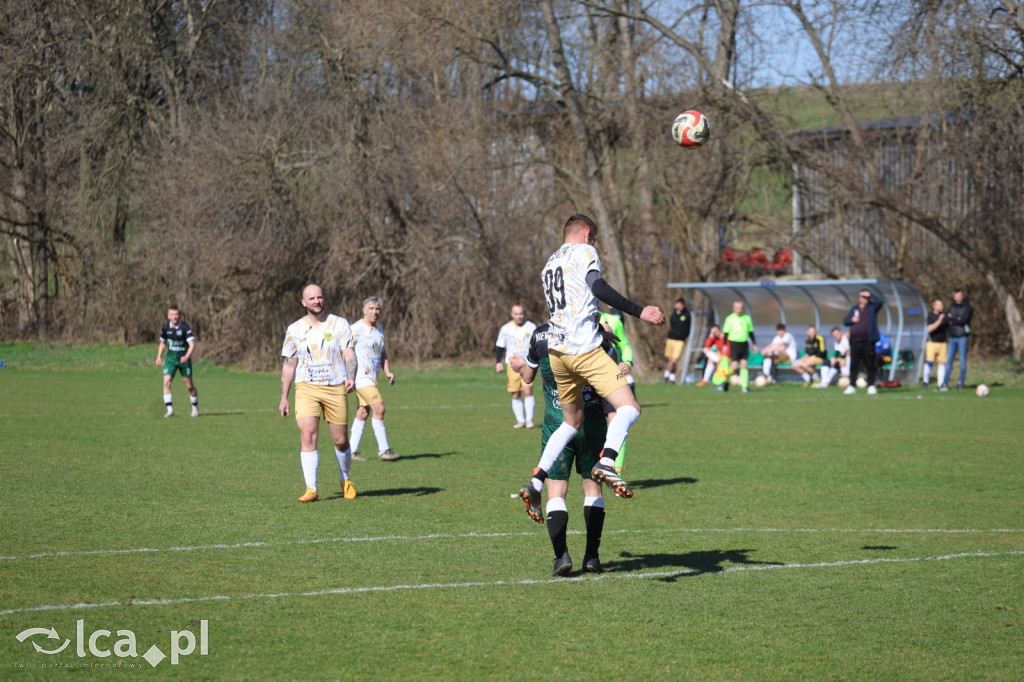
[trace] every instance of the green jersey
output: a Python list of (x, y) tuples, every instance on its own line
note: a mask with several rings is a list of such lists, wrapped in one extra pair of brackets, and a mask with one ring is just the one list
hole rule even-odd
[(612, 332), (619, 340), (612, 344), (617, 362), (624, 362), (630, 365), (633, 365), (633, 351), (624, 331), (624, 325), (621, 317), (617, 315), (609, 313), (601, 313), (599, 319), (599, 324), (607, 324)]
[(731, 342), (742, 343), (747, 342), (753, 333), (754, 329), (751, 317), (747, 314), (740, 314), (732, 313), (726, 317), (722, 326), (723, 335)]

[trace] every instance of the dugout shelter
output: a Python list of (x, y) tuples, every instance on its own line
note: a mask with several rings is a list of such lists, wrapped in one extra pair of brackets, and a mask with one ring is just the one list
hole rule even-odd
[(733, 301), (741, 301), (752, 318), (758, 348), (767, 345), (775, 335), (777, 323), (783, 323), (797, 341), (798, 348), (802, 351), (807, 327), (813, 324), (825, 339), (830, 356), (833, 345), (830, 330), (837, 326), (848, 332), (842, 322), (864, 288), (884, 303), (878, 314), (879, 331), (889, 337), (892, 348), (891, 361), (877, 376), (882, 379), (916, 382), (920, 380), (927, 334), (927, 306), (921, 294), (912, 286), (902, 281), (871, 279), (848, 279), (844, 280), (768, 280), (757, 282), (685, 282), (667, 284), (674, 298), (684, 298), (694, 317), (679, 371), (685, 378), (703, 356), (702, 350), (711, 325), (722, 322), (731, 312)]

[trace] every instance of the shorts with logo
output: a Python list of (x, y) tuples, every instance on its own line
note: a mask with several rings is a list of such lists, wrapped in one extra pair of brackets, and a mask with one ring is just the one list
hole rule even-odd
[(581, 397), (584, 385), (590, 384), (602, 398), (606, 398), (615, 391), (628, 385), (625, 375), (620, 370), (617, 364), (600, 346), (582, 355), (570, 355), (549, 349), (549, 357), (551, 368), (556, 380), (560, 403), (564, 405), (575, 401)]
[(522, 391), (524, 387), (532, 386), (532, 384), (523, 381), (519, 373), (514, 370), (511, 366), (506, 363), (507, 391), (510, 393), (514, 393)]
[(192, 367), (191, 360), (182, 363), (176, 355), (168, 354), (164, 361), (162, 375), (173, 377), (179, 371), (182, 377), (192, 377)]
[[(592, 470), (599, 460), (606, 436), (607, 428), (605, 420), (591, 420), (585, 421), (579, 432), (567, 445), (552, 467), (548, 475), (549, 480), (569, 480), (573, 467), (580, 476), (589, 477)], [(545, 421), (542, 425), (542, 450), (551, 435), (560, 425)]]
[(371, 385), (355, 389), (358, 401), (358, 405), (362, 407), (368, 407), (374, 404), (382, 403), (383, 399), (376, 385)]
[(925, 358), (925, 362), (934, 362), (947, 363), (948, 342), (936, 342), (926, 341)]
[(322, 418), (329, 423), (334, 424), (347, 425), (347, 408), (346, 391), (344, 385), (328, 386), (312, 385), (302, 382), (295, 385), (295, 416), (296, 420), (308, 417)]
[(667, 339), (665, 344), (664, 357), (668, 358), (677, 359), (681, 357), (685, 347), (685, 340)]

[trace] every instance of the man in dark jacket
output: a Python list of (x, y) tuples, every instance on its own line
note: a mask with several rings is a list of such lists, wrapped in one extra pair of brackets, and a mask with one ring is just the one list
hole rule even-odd
[(948, 381), (952, 375), (953, 361), (959, 353), (960, 369), (959, 380), (956, 386), (957, 390), (963, 390), (967, 369), (967, 361), (966, 357), (970, 330), (970, 326), (973, 310), (962, 289), (956, 289), (953, 294), (953, 302), (950, 306), (947, 315), (949, 321), (948, 330), (949, 337), (948, 344), (948, 353), (946, 377), (947, 384), (939, 390), (948, 390)]
[(859, 292), (858, 304), (852, 307), (844, 320), (844, 325), (850, 327), (849, 337), (850, 345), (850, 386), (843, 392), (848, 395), (853, 395), (856, 391), (855, 385), (861, 366), (865, 369), (867, 376), (867, 393), (872, 396), (878, 392), (875, 385), (877, 369), (875, 354), (875, 344), (880, 337), (877, 322), (877, 313), (884, 303), (879, 300), (874, 300), (870, 291), (865, 288)]

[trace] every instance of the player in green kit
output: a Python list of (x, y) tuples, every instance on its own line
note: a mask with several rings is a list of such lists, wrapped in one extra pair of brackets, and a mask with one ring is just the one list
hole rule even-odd
[[(572, 468), (581, 476), (584, 495), (583, 511), (586, 528), (586, 545), (583, 564), (583, 572), (603, 572), (598, 553), (605, 515), (602, 485), (591, 478), (590, 473), (600, 457), (606, 436), (607, 426), (601, 397), (588, 385), (583, 388), (584, 416), (583, 426), (557, 459), (547, 477), (547, 527), (555, 556), (552, 575), (565, 576), (572, 572), (573, 564), (567, 548), (567, 528), (569, 516), (565, 499)], [(509, 357), (509, 366), (521, 375), (524, 380), (531, 383), (539, 371), (541, 377), (545, 408), (541, 432), (542, 451), (550, 437), (561, 424), (563, 419), (556, 380), (550, 366), (547, 344), (548, 324), (538, 326), (531, 337), (527, 358), (515, 354)], [(521, 494), (530, 517), (539, 523), (544, 523), (544, 517), (539, 506), (535, 505), (529, 495)]]
[[(180, 319), (180, 309), (173, 305), (168, 308), (167, 315), (168, 322), (163, 325), (160, 336), (156, 366), (163, 365), (163, 397), (166, 408), (165, 417), (172, 417), (174, 413), (172, 402), (171, 383), (175, 373), (180, 372), (190, 397), (192, 407), (191, 416), (198, 417), (198, 396), (192, 377), (191, 357), (195, 348), (195, 338), (188, 324)], [(166, 359), (162, 358), (166, 348), (167, 352)]]
[(736, 300), (733, 304), (733, 313), (726, 317), (722, 326), (722, 331), (730, 345), (730, 353), (731, 369), (734, 374), (739, 367), (739, 374), (743, 393), (749, 393), (748, 355), (751, 349), (756, 353), (758, 349), (754, 334), (753, 322), (749, 314), (744, 313), (744, 306), (742, 302)]

